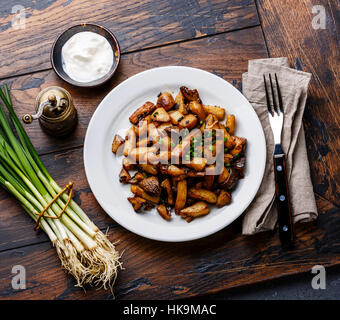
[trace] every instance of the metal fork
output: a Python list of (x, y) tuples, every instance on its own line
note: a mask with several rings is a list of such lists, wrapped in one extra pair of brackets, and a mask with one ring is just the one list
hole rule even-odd
[(284, 113), (281, 93), (278, 81), (277, 74), (275, 73), (276, 90), (277, 94), (278, 104), (276, 100), (272, 78), (270, 73), (269, 76), (273, 108), (272, 110), (265, 74), (263, 75), (266, 95), (267, 104), (269, 116), (269, 120), (273, 133), (275, 146), (273, 158), (274, 168), (275, 182), (276, 200), (278, 215), (279, 232), (282, 245), (292, 245), (295, 239), (292, 218), (292, 211), (287, 180), (285, 155), (281, 145), (281, 135), (283, 123)]

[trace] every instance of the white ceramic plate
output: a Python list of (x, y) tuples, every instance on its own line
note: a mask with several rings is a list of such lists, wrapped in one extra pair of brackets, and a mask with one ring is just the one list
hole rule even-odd
[[(255, 112), (244, 96), (230, 84), (221, 78), (208, 72), (194, 68), (175, 66), (170, 66), (148, 70), (131, 77), (113, 89), (102, 101), (95, 112), (88, 126), (84, 146), (84, 162), (87, 179), (96, 199), (109, 216), (128, 230), (144, 237), (156, 240), (176, 242), (192, 240), (204, 237), (217, 232), (231, 223), (244, 212), (253, 199), (260, 185), (264, 172), (266, 157), (266, 149), (263, 129)], [(245, 179), (240, 180), (232, 195), (232, 203), (228, 206), (221, 208), (212, 207), (209, 215), (196, 219), (189, 223), (173, 213), (171, 222), (166, 221), (159, 216), (155, 209), (139, 214), (135, 213), (127, 198), (131, 196), (130, 185), (121, 185), (118, 178), (122, 165), (122, 158), (112, 154), (111, 148), (113, 137), (117, 133), (124, 137), (126, 130), (131, 126), (128, 117), (147, 100), (155, 102), (160, 91), (171, 91), (175, 97), (181, 85), (197, 89), (203, 102), (210, 105), (217, 105), (225, 108), (227, 112), (235, 115), (237, 123), (236, 134), (247, 138), (246, 164)]]

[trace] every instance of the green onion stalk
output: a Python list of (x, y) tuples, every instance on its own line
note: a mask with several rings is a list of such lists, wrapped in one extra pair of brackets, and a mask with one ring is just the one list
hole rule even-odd
[[(100, 286), (112, 290), (119, 270), (121, 267), (120, 256), (115, 247), (90, 219), (82, 209), (72, 199), (66, 207), (69, 195), (65, 192), (45, 211), (48, 216), (40, 219), (39, 226), (47, 235), (54, 246), (64, 268), (75, 277), (78, 286), (82, 287), (87, 284)], [(0, 90), (0, 185), (17, 199), (23, 208), (36, 223), (39, 215), (63, 189), (55, 182), (40, 159), (24, 128), (14, 111), (8, 88), (6, 84)], [(9, 120), (5, 112), (4, 106), (8, 109)], [(65, 212), (60, 215), (65, 207)], [(13, 130), (10, 121), (12, 122)]]

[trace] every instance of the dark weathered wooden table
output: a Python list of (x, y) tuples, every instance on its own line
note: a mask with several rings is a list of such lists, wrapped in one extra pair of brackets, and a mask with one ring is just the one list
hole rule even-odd
[[(182, 298), (217, 292), (226, 289), (307, 271), (315, 264), (329, 266), (340, 264), (340, 181), (339, 52), (339, 1), (315, 0), (296, 1), (292, 0), (214, 0), (210, 1), (168, 0), (111, 1), (107, 0), (46, 0), (42, 1), (8, 0), (0, 7), (0, 79), (11, 87), (15, 109), (20, 115), (33, 110), (34, 99), (40, 90), (50, 85), (61, 85), (71, 92), (79, 113), (78, 129), (67, 139), (55, 139), (45, 135), (36, 122), (26, 128), (49, 170), (62, 186), (71, 179), (75, 181), (77, 200), (101, 229), (110, 228), (109, 234), (112, 241), (119, 241), (117, 248), (124, 251), (123, 259), (125, 270), (120, 273), (116, 288), (116, 297), (125, 299)], [(276, 232), (269, 232), (250, 237), (241, 236), (240, 219), (216, 234), (205, 239), (182, 244), (162, 243), (141, 238), (120, 227), (104, 213), (95, 200), (85, 178), (82, 154), (82, 147), (87, 126), (92, 114), (103, 97), (115, 86), (128, 77), (149, 68), (167, 65), (185, 65), (201, 68), (219, 75), (241, 90), (241, 74), (246, 71), (248, 59), (287, 56), (292, 64), (299, 56), (305, 70), (313, 74), (304, 121), (312, 178), (320, 216), (317, 223), (298, 225), (296, 249), (289, 251), (282, 250)], [(16, 202), (0, 189), (0, 299), (91, 299), (108, 298), (108, 293), (102, 290), (89, 289), (85, 292), (74, 287), (75, 281), (62, 270), (55, 251), (44, 234), (32, 232), (33, 223)], [(58, 33), (78, 22), (93, 22), (105, 25), (115, 33), (120, 43), (123, 55), (118, 73), (110, 83), (98, 89), (81, 89), (70, 86), (60, 80), (51, 69), (49, 54), (51, 46)], [(13, 265), (24, 265), (27, 273), (27, 289), (13, 291), (11, 283)], [(12, 28), (12, 7), (16, 5), (23, 5), (26, 15), (25, 30)], [(324, 6), (326, 17), (326, 29), (313, 29), (312, 24), (314, 4)]]

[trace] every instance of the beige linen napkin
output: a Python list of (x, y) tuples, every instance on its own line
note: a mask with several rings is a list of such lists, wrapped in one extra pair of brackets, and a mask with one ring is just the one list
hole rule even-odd
[(275, 187), (273, 167), (273, 157), (274, 147), (273, 134), (269, 123), (263, 79), (263, 74), (277, 73), (284, 106), (284, 121), (281, 139), (283, 149), (286, 155), (287, 163), (287, 170), (293, 214), (293, 223), (311, 221), (316, 219), (318, 215), (311, 181), (302, 120), (307, 94), (308, 85), (312, 74), (289, 68), (288, 58), (252, 59), (248, 64), (248, 72), (243, 74), (243, 93), (255, 110), (262, 124), (265, 135), (267, 147), (267, 160), (263, 180), (256, 196), (246, 211), (243, 220), (243, 234), (249, 235), (268, 230), (273, 230), (277, 222), (277, 211), (274, 199), (275, 193)]

